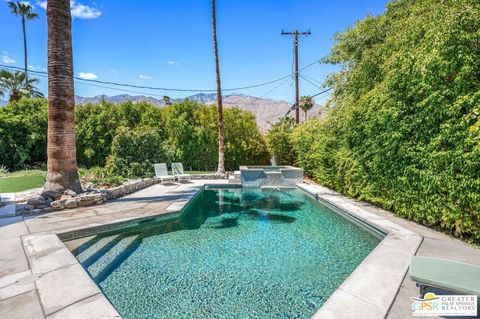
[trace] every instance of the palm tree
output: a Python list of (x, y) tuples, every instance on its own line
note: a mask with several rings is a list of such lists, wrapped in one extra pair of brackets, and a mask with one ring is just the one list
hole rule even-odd
[(75, 124), (74, 111), (75, 106), (74, 93), (71, 22), (70, 0), (48, 0), (47, 5), (48, 41), (48, 116), (47, 169), (47, 178), (44, 191), (60, 192), (69, 189), (78, 193), (82, 191), (79, 179), (76, 156)]
[(6, 70), (0, 70), (0, 97), (4, 95), (7, 92), (9, 92), (9, 102), (17, 101), (22, 97), (33, 97), (31, 98), (43, 97), (43, 94), (37, 90), (36, 85), (38, 84), (39, 80), (35, 78), (30, 79), (26, 78), (26, 74), (19, 71), (15, 72), (10, 72)]
[(165, 104), (167, 106), (172, 104), (171, 102), (171, 98), (168, 96), (163, 96), (162, 100)]
[(299, 105), (300, 107), (303, 111), (305, 120), (307, 120), (307, 112), (311, 109), (313, 108), (314, 104), (312, 97), (308, 96), (302, 96), (300, 99)]
[(218, 118), (218, 165), (217, 174), (225, 174), (224, 151), (224, 132), (223, 111), (221, 85), (219, 65), (218, 51), (217, 44), (216, 21), (215, 4), (215, 0), (211, 0), (212, 20), (213, 42), (214, 46), (215, 66), (216, 72), (217, 94)]
[(27, 48), (26, 25), (26, 20), (32, 20), (38, 18), (38, 15), (32, 12), (33, 7), (28, 3), (18, 1), (13, 3), (12, 1), (7, 3), (10, 8), (12, 13), (18, 16), (21, 16), (24, 45), (24, 71), (26, 75), (25, 80), (26, 82), (28, 78), (27, 73), (28, 62), (27, 64)]

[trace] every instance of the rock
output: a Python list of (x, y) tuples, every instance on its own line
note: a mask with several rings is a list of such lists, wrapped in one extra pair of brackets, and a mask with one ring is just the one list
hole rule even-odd
[(49, 205), (45, 205), (47, 204), (43, 205), (39, 205), (34, 208), (40, 209), (43, 209), (49, 207)]
[(67, 195), (71, 197), (73, 197), (77, 196), (77, 193), (72, 190), (68, 189), (64, 191), (63, 194), (63, 195)]
[(100, 193), (96, 193), (92, 194), (83, 194), (79, 197), (79, 201), (78, 205), (81, 206), (89, 206), (94, 204), (98, 201), (103, 201), (103, 195)]
[(45, 199), (41, 196), (37, 195), (27, 200), (27, 205), (35, 206), (45, 205)]
[(34, 209), (35, 207), (32, 205), (26, 205), (25, 204), (24, 209), (30, 211)]
[(66, 200), (65, 201), (65, 208), (74, 208), (78, 207), (78, 205), (75, 199), (68, 199)]
[(43, 213), (43, 209), (34, 209), (30, 212), (33, 214), (36, 214)]
[(54, 201), (51, 197), (47, 197), (49, 198), (46, 198), (45, 204), (48, 206), (52, 205), (50, 204)]
[(60, 192), (52, 191), (47, 191), (42, 193), (42, 196), (46, 198), (49, 197), (50, 197), (54, 200), (56, 200), (60, 198), (62, 194)]
[(51, 208), (56, 209), (64, 209), (65, 201), (66, 200), (59, 200), (52, 202), (50, 206)]

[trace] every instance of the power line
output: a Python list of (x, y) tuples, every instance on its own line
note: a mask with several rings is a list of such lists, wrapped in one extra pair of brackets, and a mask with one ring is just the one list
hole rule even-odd
[(310, 84), (314, 86), (315, 88), (319, 88), (321, 87), (311, 81), (307, 78), (301, 74), (299, 76), (301, 77)]
[[(328, 88), (314, 95), (310, 96), (310, 98), (313, 98), (320, 95), (328, 92), (334, 89), (332, 88)], [(282, 120), (287, 117), (290, 113), (296, 106), (296, 104), (293, 104), (283, 117), (279, 120)]]
[[(131, 84), (114, 82), (110, 81), (105, 81), (90, 79), (85, 79), (78, 77), (73, 78), (80, 81), (89, 82), (110, 85), (135, 88), (141, 89), (156, 90), (165, 91), (188, 92), (216, 92), (216, 89), (191, 89), (169, 88), (161, 87), (143, 86)], [(274, 80), (266, 82), (242, 87), (222, 89), (222, 91), (236, 91), (249, 89), (264, 86), (278, 82), (290, 77), (290, 74)], [(18, 67), (17, 67), (0, 64), (0, 67), (5, 68), (12, 70), (24, 70)], [(28, 70), (28, 73), (32, 73), (38, 75), (48, 75), (48, 72), (42, 71), (38, 71)]]

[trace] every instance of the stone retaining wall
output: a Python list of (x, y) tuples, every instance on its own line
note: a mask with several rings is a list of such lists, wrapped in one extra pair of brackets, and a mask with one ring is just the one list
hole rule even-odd
[[(38, 214), (51, 211), (55, 211), (72, 208), (83, 207), (102, 204), (108, 200), (119, 198), (161, 182), (159, 178), (147, 178), (143, 179), (129, 181), (119, 186), (108, 189), (100, 189), (88, 188), (84, 193), (78, 194), (72, 191), (68, 190), (62, 193), (50, 192), (45, 192), (41, 194), (33, 194), (26, 200), (26, 204), (20, 214), (24, 215), (33, 214)], [(207, 174), (190, 175), (192, 179), (226, 179), (229, 175)]]

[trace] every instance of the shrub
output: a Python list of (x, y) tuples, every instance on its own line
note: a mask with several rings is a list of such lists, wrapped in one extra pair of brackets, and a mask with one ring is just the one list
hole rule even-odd
[(278, 122), (272, 125), (266, 136), (268, 148), (273, 157), (275, 158), (277, 165), (290, 165), (294, 164), (295, 155), (291, 139), (291, 135), (293, 130), (294, 124), (293, 118), (287, 117)]
[(338, 34), (331, 54), (326, 61), (341, 65), (341, 70), (329, 77), (328, 84), (335, 89), (329, 104), (333, 109), (326, 119), (308, 122), (296, 128), (292, 136), (298, 163), (319, 181), (347, 194), (382, 205), (399, 215), (469, 240), (480, 242), (480, 62), (478, 58), (480, 33), (480, 2), (472, 0), (402, 0), (390, 2), (384, 15), (368, 17), (343, 33)]
[(4, 165), (11, 170), (17, 170), (22, 168), (27, 164), (31, 165), (47, 161), (46, 160), (47, 122), (47, 104), (45, 99), (36, 99), (22, 98), (21, 100), (10, 103), (6, 106), (0, 108), (0, 164)]
[(154, 174), (153, 164), (167, 161), (164, 145), (164, 141), (156, 129), (145, 126), (141, 126), (131, 130), (125, 127), (120, 127), (117, 132), (112, 144), (111, 153), (108, 157), (106, 167), (107, 173), (113, 176), (119, 176), (127, 178), (140, 177), (152, 177)]

